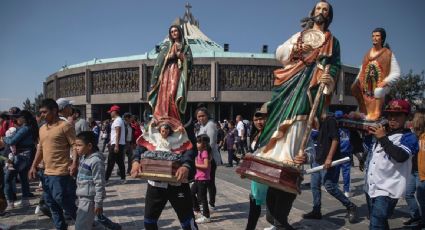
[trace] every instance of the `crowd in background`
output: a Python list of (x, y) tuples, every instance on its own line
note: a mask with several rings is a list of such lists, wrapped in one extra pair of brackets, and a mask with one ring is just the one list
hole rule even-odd
[[(100, 183), (102, 188), (112, 183), (110, 179), (115, 165), (119, 168), (117, 173), (121, 184), (126, 184), (126, 176), (131, 175), (134, 152), (141, 151), (135, 142), (149, 121), (140, 121), (137, 116), (127, 112), (122, 112), (119, 106), (115, 105), (108, 111), (112, 118), (102, 121), (83, 118), (80, 110), (72, 106), (72, 102), (64, 98), (46, 105), (36, 114), (14, 107), (0, 115), (1, 156), (0, 185), (0, 216), (6, 215), (18, 207), (30, 207), (29, 199), (34, 196), (33, 189), (44, 192), (37, 203), (36, 212), (51, 217), (57, 229), (65, 229), (70, 220), (76, 223), (86, 220), (77, 220), (82, 198), (77, 194), (81, 186), (75, 169), (62, 166), (58, 160), (46, 159), (46, 151), (42, 158), (37, 153), (43, 150), (68, 152), (69, 158), (63, 160), (73, 162), (76, 157), (91, 162), (88, 155), (72, 155), (72, 146), (79, 140), (92, 146), (92, 153), (100, 153), (99, 160), (102, 164)], [(197, 161), (200, 168), (196, 173), (192, 188), (193, 208), (199, 224), (211, 222), (209, 210), (216, 210), (216, 200), (217, 188), (215, 184), (215, 177), (218, 166), (232, 167), (239, 164), (245, 154), (254, 152), (258, 147), (258, 140), (267, 118), (267, 111), (260, 107), (251, 119), (245, 119), (240, 115), (221, 121), (215, 121), (205, 107), (199, 107), (195, 113), (195, 121), (186, 129), (198, 151)], [(333, 168), (331, 177), (329, 169), (325, 174), (313, 174), (311, 185), (315, 205), (313, 211), (303, 216), (308, 219), (321, 219), (320, 204), (320, 187), (322, 181), (327, 191), (343, 204), (349, 211), (355, 207), (351, 201), (350, 174), (351, 168), (354, 164), (353, 156), (357, 156), (360, 170), (367, 168), (367, 149), (363, 148), (364, 134), (356, 130), (327, 125), (327, 130), (312, 130), (311, 139), (317, 149), (324, 135), (333, 135), (338, 141), (338, 154), (342, 157), (350, 157), (351, 161)], [(412, 154), (412, 170), (405, 189), (405, 196), (410, 212), (410, 218), (403, 224), (407, 225), (422, 226), (425, 206), (425, 193), (424, 184), (425, 176), (422, 141), (424, 137), (425, 123), (424, 113), (418, 111), (407, 124), (420, 141), (419, 154)], [(247, 228), (254, 230), (261, 211), (261, 205), (265, 203), (265, 198), (255, 197), (250, 194), (250, 211)], [(66, 132), (60, 134), (62, 145), (48, 143), (47, 130), (51, 133), (58, 127)], [(106, 216), (98, 215), (95, 220), (113, 229), (119, 229), (118, 225), (112, 222)], [(337, 121), (345, 116), (341, 111), (337, 111), (329, 117)], [(31, 189), (29, 180), (35, 176), (41, 183)], [(47, 113), (57, 105), (57, 121)], [(104, 195), (96, 201), (83, 205), (95, 205), (100, 208)], [(311, 165), (313, 167), (325, 163), (316, 157)], [(342, 173), (343, 191), (337, 188), (340, 177)], [(68, 197), (67, 201), (56, 199), (59, 195)], [(396, 201), (388, 202), (395, 207)], [(222, 155), (228, 157), (223, 162)], [(269, 212), (273, 207), (266, 206)], [(124, 165), (126, 156), (128, 164)], [(375, 221), (370, 213), (371, 221)], [(71, 126), (72, 130), (65, 129)], [(100, 210), (97, 214), (102, 214)]]

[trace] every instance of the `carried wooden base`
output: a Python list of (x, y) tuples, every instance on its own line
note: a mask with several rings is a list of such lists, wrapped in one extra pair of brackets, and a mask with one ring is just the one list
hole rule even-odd
[(251, 155), (246, 155), (243, 159), (242, 163), (235, 171), (242, 176), (255, 181), (262, 183), (280, 190), (295, 194), (300, 194), (301, 192), (300, 186), (302, 179), (301, 170), (295, 167), (277, 163), (269, 160)]
[(174, 161), (164, 160), (160, 160), (148, 159), (146, 158), (141, 160), (141, 164), (142, 170), (138, 177), (139, 178), (150, 180), (168, 182), (174, 183), (178, 183), (177, 179), (175, 175), (178, 168), (181, 166), (180, 162)]
[(343, 119), (337, 119), (337, 123), (339, 127), (350, 128), (352, 129), (356, 129), (360, 131), (368, 131), (370, 127), (378, 127), (379, 125), (383, 125), (384, 127), (387, 123), (388, 125), (388, 120), (383, 119), (376, 121), (361, 120)]

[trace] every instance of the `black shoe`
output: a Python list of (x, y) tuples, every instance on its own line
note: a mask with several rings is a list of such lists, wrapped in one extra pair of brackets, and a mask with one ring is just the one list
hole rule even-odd
[(233, 165), (231, 164), (226, 164), (225, 167), (233, 167)]
[(306, 219), (322, 219), (322, 215), (321, 212), (319, 212), (312, 210), (314, 211), (309, 212), (311, 213), (303, 214), (303, 218)]
[(347, 209), (348, 219), (350, 223), (355, 223), (357, 220), (357, 207), (356, 205), (352, 203), (350, 207), (348, 208)]
[(404, 224), (402, 225), (407, 225), (405, 226), (412, 225), (416, 225), (414, 226), (418, 225), (419, 221), (420, 223), (421, 218), (411, 218), (406, 221), (402, 223)]

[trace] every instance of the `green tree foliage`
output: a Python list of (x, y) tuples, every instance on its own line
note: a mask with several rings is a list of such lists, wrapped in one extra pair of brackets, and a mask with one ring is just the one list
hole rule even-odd
[(425, 84), (425, 75), (423, 70), (420, 74), (414, 74), (411, 70), (409, 73), (403, 76), (397, 81), (393, 84), (388, 95), (388, 99), (407, 99), (410, 103), (418, 106), (422, 103), (425, 98), (424, 96)]
[(41, 102), (44, 98), (44, 97), (43, 93), (41, 93), (34, 97), (34, 102), (30, 102), (32, 101), (28, 98), (23, 102), (23, 109), (32, 112), (34, 114), (38, 111), (40, 104), (41, 106)]

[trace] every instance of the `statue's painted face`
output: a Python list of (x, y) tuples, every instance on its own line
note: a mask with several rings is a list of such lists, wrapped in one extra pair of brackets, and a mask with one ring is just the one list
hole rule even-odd
[(319, 16), (317, 15), (321, 14), (326, 18), (328, 18), (329, 14), (329, 7), (328, 3), (324, 2), (320, 2), (317, 4), (316, 5), (314, 13), (314, 16)]
[(382, 36), (380, 32), (373, 32), (372, 35), (372, 42), (375, 47), (377, 45), (380, 46), (382, 45)]
[(170, 30), (170, 34), (172, 39), (175, 40), (179, 40), (180, 38), (180, 33), (178, 29), (174, 27), (173, 26)]

